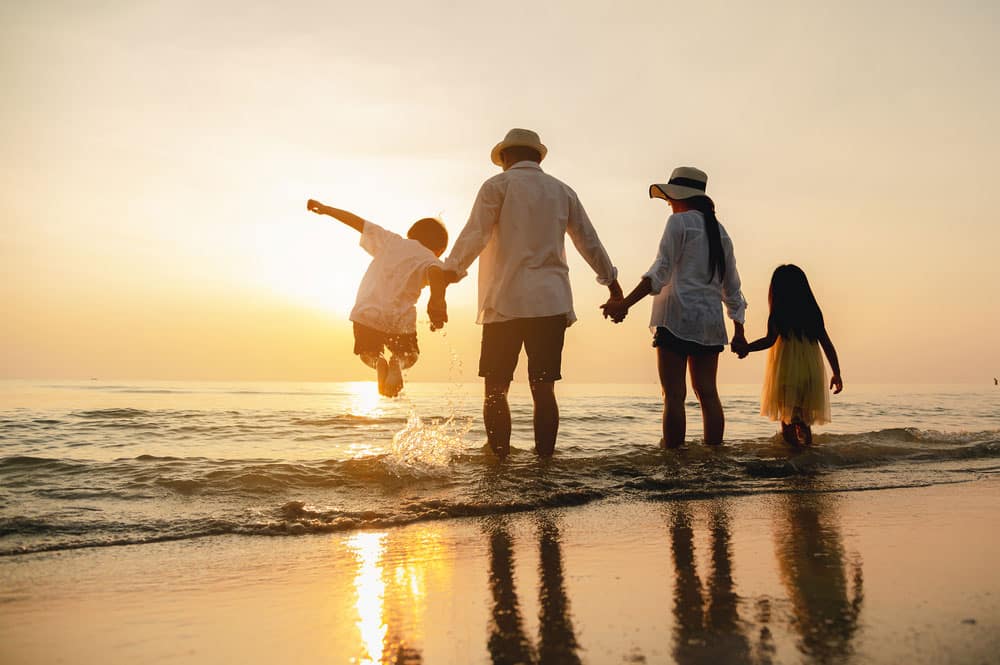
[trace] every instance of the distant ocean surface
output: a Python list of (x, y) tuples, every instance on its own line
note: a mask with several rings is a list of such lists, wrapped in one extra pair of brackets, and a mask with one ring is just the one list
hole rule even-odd
[(966, 481), (1000, 471), (1000, 390), (992, 386), (850, 386), (833, 400), (833, 424), (819, 429), (814, 448), (795, 452), (780, 441), (775, 425), (757, 415), (759, 386), (722, 386), (727, 419), (726, 445), (717, 451), (701, 446), (700, 414), (693, 399), (688, 404), (688, 447), (679, 451), (659, 451), (661, 401), (657, 385), (559, 384), (561, 427), (556, 458), (541, 463), (531, 451), (531, 405), (526, 386), (516, 383), (511, 396), (514, 455), (500, 467), (484, 447), (480, 384), (412, 384), (395, 400), (378, 397), (373, 383), (6, 382), (0, 382), (0, 555), (206, 537), (211, 535), (290, 536), (582, 504), (601, 499), (672, 499), (755, 493), (872, 490)]

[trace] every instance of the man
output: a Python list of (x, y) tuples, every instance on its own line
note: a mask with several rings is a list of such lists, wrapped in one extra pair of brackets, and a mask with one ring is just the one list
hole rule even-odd
[[(480, 190), (468, 220), (445, 263), (445, 268), (463, 278), (472, 262), (479, 256), (478, 313), (477, 322), (483, 326), (479, 375), (485, 379), (484, 419), (489, 445), (501, 460), (509, 454), (511, 421), (507, 395), (522, 346), (526, 349), (531, 394), (534, 404), (535, 451), (542, 456), (552, 456), (560, 423), (553, 383), (561, 378), (561, 357), (566, 327), (575, 321), (565, 250), (566, 233), (597, 275), (597, 281), (610, 289), (609, 303), (623, 299), (616, 271), (574, 190), (541, 170), (540, 164), (548, 151), (534, 131), (513, 128), (492, 150), (491, 160), (504, 171), (486, 181)], [(447, 319), (444, 298), (447, 277), (439, 277), (433, 281), (428, 310), (433, 326), (440, 327)]]

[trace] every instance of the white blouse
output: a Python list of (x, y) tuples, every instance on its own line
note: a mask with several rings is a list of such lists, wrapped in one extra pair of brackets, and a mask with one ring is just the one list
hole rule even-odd
[(355, 305), (350, 315), (350, 320), (387, 333), (406, 334), (416, 332), (417, 315), (415, 305), (422, 289), (427, 283), (427, 270), (433, 265), (442, 265), (436, 256), (417, 240), (404, 238), (373, 223), (365, 222), (359, 245), (374, 257), (360, 284)]
[(702, 213), (694, 210), (673, 214), (669, 217), (659, 247), (656, 259), (644, 276), (649, 278), (654, 296), (650, 324), (651, 328), (664, 327), (679, 338), (708, 346), (727, 345), (728, 337), (722, 311), (723, 302), (730, 320), (744, 323), (746, 302), (741, 291), (741, 283), (734, 256), (732, 242), (721, 222), (719, 227), (726, 266), (725, 278), (720, 281), (717, 272), (708, 280), (709, 242)]

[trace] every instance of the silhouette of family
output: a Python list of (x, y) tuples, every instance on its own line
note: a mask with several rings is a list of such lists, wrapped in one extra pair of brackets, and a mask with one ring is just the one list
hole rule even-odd
[[(654, 297), (650, 322), (664, 402), (661, 446), (679, 448), (685, 439), (686, 373), (701, 407), (706, 445), (722, 444), (726, 420), (717, 387), (718, 359), (726, 344), (742, 359), (752, 352), (770, 349), (761, 398), (761, 414), (780, 423), (783, 437), (791, 445), (812, 444), (811, 426), (830, 421), (829, 387), (837, 394), (843, 389), (838, 357), (804, 271), (793, 265), (778, 266), (771, 279), (766, 335), (749, 343), (743, 330), (746, 306), (730, 236), (718, 218), (714, 202), (707, 194), (707, 174), (694, 167), (676, 167), (667, 183), (650, 185), (649, 197), (664, 200), (672, 208), (652, 264), (629, 295), (624, 295), (614, 266), (574, 189), (541, 170), (547, 149), (535, 131), (514, 128), (492, 149), (491, 160), (503, 170), (482, 184), (468, 219), (445, 260), (440, 259), (448, 245), (448, 232), (440, 221), (429, 217), (415, 222), (404, 238), (354, 214), (309, 199), (308, 210), (340, 220), (361, 233), (360, 245), (374, 257), (362, 281), (350, 318), (354, 326), (354, 353), (376, 371), (380, 393), (395, 397), (403, 387), (402, 371), (418, 360), (415, 304), (424, 286), (431, 287), (427, 309), (433, 332), (447, 323), (447, 286), (464, 278), (470, 265), (479, 258), (477, 322), (483, 327), (479, 372), (485, 383), (483, 415), (489, 447), (501, 460), (510, 453), (511, 421), (507, 395), (522, 348), (527, 356), (536, 452), (545, 458), (554, 454), (560, 415), (553, 385), (561, 378), (561, 361), (566, 328), (576, 321), (564, 244), (567, 235), (610, 294), (601, 307), (604, 317), (619, 324), (646, 295)], [(728, 336), (722, 308), (735, 327), (731, 341)], [(828, 382), (823, 354), (833, 370)]]

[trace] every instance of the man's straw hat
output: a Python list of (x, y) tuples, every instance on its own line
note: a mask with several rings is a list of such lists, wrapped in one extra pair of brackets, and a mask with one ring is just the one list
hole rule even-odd
[(502, 150), (511, 147), (529, 147), (538, 151), (543, 160), (547, 153), (547, 148), (541, 142), (537, 133), (526, 129), (514, 128), (507, 133), (504, 139), (493, 148), (491, 152), (491, 159), (493, 163), (499, 166), (504, 166), (500, 154)]
[(674, 169), (668, 183), (662, 184), (652, 184), (649, 188), (649, 194), (650, 198), (681, 200), (698, 196), (706, 196), (707, 174), (699, 169), (692, 167), (679, 167)]

